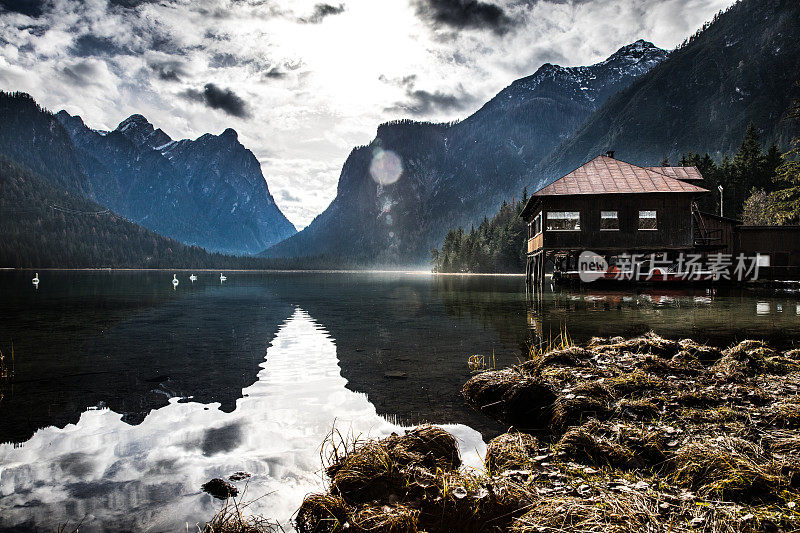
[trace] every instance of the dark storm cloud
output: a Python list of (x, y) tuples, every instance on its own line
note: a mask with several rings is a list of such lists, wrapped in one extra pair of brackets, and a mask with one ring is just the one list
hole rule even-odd
[(408, 92), (409, 101), (397, 104), (394, 106), (408, 111), (415, 115), (428, 115), (435, 112), (440, 112), (457, 110), (461, 110), (471, 103), (472, 99), (469, 95), (444, 93), (440, 91), (413, 90)]
[(166, 81), (180, 81), (182, 76), (185, 75), (182, 62), (177, 61), (164, 61), (160, 62), (155, 62), (148, 65), (151, 70), (155, 72), (159, 79)]
[(498, 5), (477, 0), (414, 0), (418, 16), (437, 26), (444, 26), (454, 29), (486, 29), (502, 35), (517, 23)]
[[(291, 72), (299, 71), (304, 65), (303, 61), (298, 60), (296, 61), (285, 61), (279, 64), (272, 64), (262, 69), (262, 78), (266, 80), (274, 80), (286, 78)], [(297, 74), (298, 79), (302, 79), (305, 75), (301, 72)]]
[(80, 57), (131, 54), (132, 52), (116, 44), (111, 38), (105, 37), (99, 37), (88, 33), (77, 38), (74, 42), (70, 50), (72, 55)]
[(129, 9), (134, 9), (140, 6), (153, 3), (156, 3), (160, 0), (108, 0), (109, 5)]
[(328, 16), (340, 14), (344, 12), (345, 8), (344, 4), (340, 4), (337, 6), (323, 3), (319, 3), (314, 6), (313, 12), (310, 16), (298, 19), (299, 22), (306, 23), (317, 24), (322, 22), (324, 18), (328, 17)]
[(288, 74), (277, 67), (271, 67), (263, 73), (263, 78), (274, 79), (281, 79), (286, 77)]
[(279, 198), (284, 201), (289, 202), (299, 202), (303, 199), (298, 195), (293, 195), (290, 191), (286, 190), (282, 190), (278, 192)]
[(0, 12), (4, 11), (2, 10), (23, 14), (32, 17), (38, 17), (42, 15), (45, 7), (48, 2), (40, 0), (0, 0)]
[(440, 91), (428, 91), (415, 88), (417, 76), (412, 74), (399, 79), (391, 80), (381, 76), (381, 80), (404, 88), (406, 93), (406, 100), (395, 104), (387, 108), (386, 111), (393, 112), (408, 112), (414, 115), (421, 116), (430, 115), (439, 112), (446, 112), (463, 110), (475, 101), (474, 97), (464, 92), (460, 86), (458, 93), (448, 93)]
[(251, 68), (255, 72), (259, 72), (264, 80), (285, 78), (290, 70), (294, 70), (299, 67), (292, 63), (285, 62), (281, 64), (273, 63), (263, 58), (245, 57), (236, 54), (228, 53), (214, 53), (209, 59), (209, 66), (215, 68), (224, 68), (247, 67)]
[(89, 85), (94, 85), (100, 73), (100, 68), (96, 63), (92, 63), (85, 61), (80, 61), (64, 67), (60, 70), (66, 77), (68, 82), (74, 85), (82, 86)]
[(201, 91), (190, 89), (180, 94), (188, 99), (200, 102), (214, 109), (218, 109), (230, 115), (242, 118), (249, 118), (250, 114), (246, 102), (234, 92), (232, 90), (221, 88), (212, 83), (207, 83)]
[(247, 61), (234, 54), (223, 52), (218, 52), (211, 55), (209, 59), (209, 66), (215, 68), (223, 68), (239, 66), (241, 64), (243, 64)]

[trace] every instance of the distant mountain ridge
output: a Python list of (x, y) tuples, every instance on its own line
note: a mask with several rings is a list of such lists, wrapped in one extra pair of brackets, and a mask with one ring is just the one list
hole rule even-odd
[(0, 92), (0, 155), (64, 190), (100, 204), (131, 221), (184, 244), (200, 246), (210, 251), (237, 254), (253, 254), (297, 232), (274, 202), (255, 156), (241, 144), (235, 131), (229, 128), (219, 135), (206, 134), (195, 140), (174, 141), (160, 129), (156, 129), (143, 115), (131, 115), (112, 131), (95, 131), (86, 126), (81, 118), (61, 111), (55, 115), (42, 108), (28, 94)]
[(542, 184), (557, 178), (609, 148), (615, 149), (619, 157), (643, 165), (656, 165), (666, 157), (674, 161), (687, 152), (708, 152), (715, 157), (734, 152), (741, 141), (750, 122), (754, 123), (765, 143), (774, 142), (786, 149), (792, 135), (798, 131), (798, 122), (783, 121), (791, 101), (800, 95), (800, 14), (800, 3), (795, 0), (741, 0), (719, 15), (674, 52), (661, 64), (612, 97), (580, 127), (578, 131), (530, 172), (526, 179), (528, 184)]
[(122, 121), (115, 130), (108, 132), (95, 131), (86, 126), (80, 117), (61, 111), (55, 115), (69, 134), (77, 150), (78, 158), (89, 176), (97, 201), (132, 220), (161, 234), (191, 245), (197, 245), (212, 251), (239, 254), (255, 253), (295, 233), (295, 229), (274, 202), (255, 156), (239, 142), (237, 133), (229, 128), (219, 135), (205, 134), (195, 140), (172, 140), (162, 129), (157, 129), (142, 115), (135, 114)]
[[(392, 122), (379, 126), (375, 140), (367, 146), (354, 149), (343, 166), (335, 200), (306, 229), (264, 252), (267, 257), (289, 257), (337, 254), (381, 264), (425, 264), (431, 247), (438, 246), (447, 230), (454, 225), (466, 225), (494, 212), (502, 199), (521, 193), (521, 179), (542, 159), (573, 133), (606, 99), (664, 60), (668, 52), (641, 40), (621, 48), (605, 61), (586, 67), (563, 67), (545, 64), (532, 75), (514, 82), (464, 121), (450, 125), (408, 121)], [(369, 175), (373, 157), (388, 150), (400, 157), (403, 165), (402, 177), (394, 184), (378, 183)]]

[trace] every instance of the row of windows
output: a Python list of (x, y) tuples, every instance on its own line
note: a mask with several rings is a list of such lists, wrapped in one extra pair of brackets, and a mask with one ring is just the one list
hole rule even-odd
[[(580, 212), (576, 211), (547, 211), (546, 216), (546, 231), (581, 231)], [(616, 231), (620, 229), (618, 211), (600, 211), (600, 231)], [(657, 230), (657, 212), (653, 210), (640, 210), (638, 220), (638, 230), (647, 231)], [(529, 225), (529, 239), (542, 232), (542, 213), (539, 213)]]

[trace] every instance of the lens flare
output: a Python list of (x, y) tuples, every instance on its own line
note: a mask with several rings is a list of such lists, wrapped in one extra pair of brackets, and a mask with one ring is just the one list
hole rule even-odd
[(374, 151), (372, 161), (370, 165), (370, 173), (373, 180), (380, 185), (389, 185), (394, 183), (401, 177), (403, 170), (403, 165), (399, 156), (393, 152), (388, 150), (378, 149)]

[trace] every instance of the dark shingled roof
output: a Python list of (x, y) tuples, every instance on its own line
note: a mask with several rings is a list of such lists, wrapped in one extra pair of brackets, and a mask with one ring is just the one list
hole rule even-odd
[[(674, 192), (679, 193), (704, 193), (708, 190), (669, 176), (670, 172), (677, 176), (676, 167), (641, 167), (606, 156), (598, 156), (582, 166), (534, 193), (532, 197), (587, 194), (625, 194)], [(696, 168), (692, 171), (702, 178)]]

